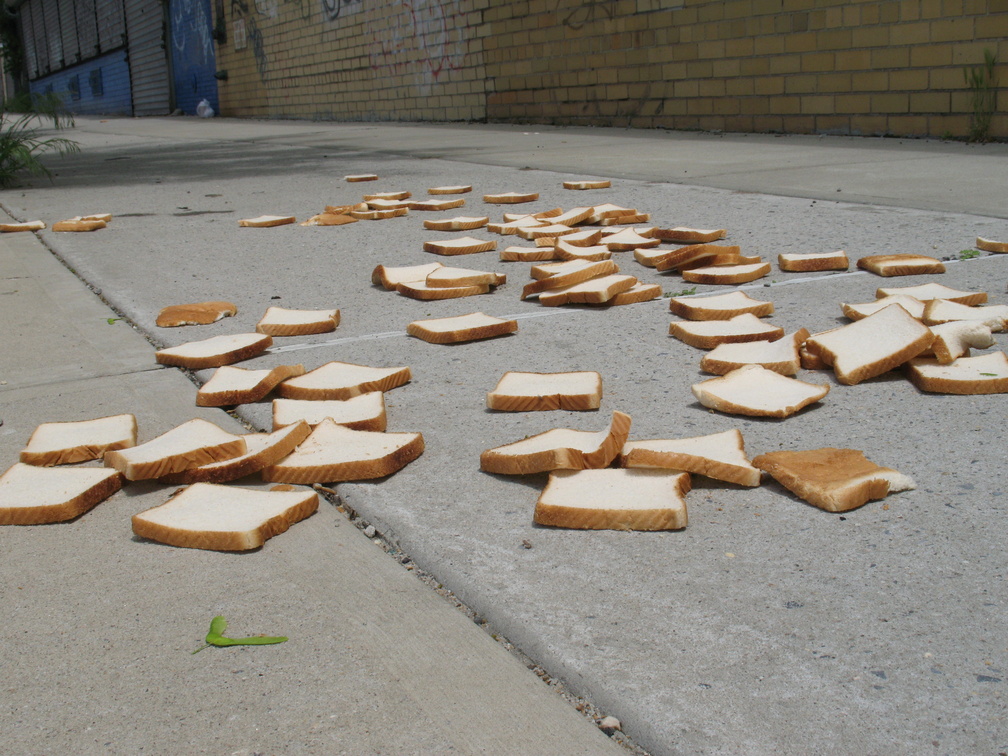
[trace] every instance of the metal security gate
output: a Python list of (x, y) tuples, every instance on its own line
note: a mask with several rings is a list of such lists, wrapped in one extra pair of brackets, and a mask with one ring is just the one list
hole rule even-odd
[(134, 116), (153, 115), (165, 115), (171, 112), (171, 88), (165, 46), (165, 27), (164, 4), (149, 0), (125, 0), (126, 26)]
[(187, 114), (195, 114), (198, 103), (206, 98), (215, 112), (219, 112), (216, 73), (216, 61), (213, 32), (213, 19), (210, 0), (169, 0), (171, 54), (176, 106)]

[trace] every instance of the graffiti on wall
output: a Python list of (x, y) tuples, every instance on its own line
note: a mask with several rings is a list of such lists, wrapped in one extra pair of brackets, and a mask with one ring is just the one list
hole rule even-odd
[(212, 63), (214, 59), (214, 44), (212, 34), (212, 23), (209, 13), (209, 6), (198, 0), (177, 0), (170, 5), (172, 13), (172, 39), (176, 57), (188, 61), (208, 62)]
[(363, 9), (363, 4), (362, 0), (320, 0), (323, 17), (324, 20), (331, 22), (336, 20), (341, 17), (345, 17), (358, 12)]
[(576, 31), (595, 21), (613, 20), (615, 16), (617, 0), (557, 0), (556, 7), (556, 15), (566, 27)]
[(265, 51), (262, 33), (259, 28), (255, 17), (250, 12), (250, 8), (246, 0), (231, 0), (231, 14), (236, 23), (241, 20), (245, 44), (251, 45), (253, 54), (261, 81), (265, 82), (269, 67)]

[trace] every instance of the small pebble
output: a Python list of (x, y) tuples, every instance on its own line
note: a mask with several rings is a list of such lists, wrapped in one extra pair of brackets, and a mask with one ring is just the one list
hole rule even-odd
[(521, 542), (524, 549), (531, 549), (532, 545), (530, 541), (526, 539)]
[(612, 716), (605, 716), (599, 723), (599, 728), (606, 734), (611, 736), (615, 731), (620, 730), (621, 732), (621, 724), (619, 720)]
[(368, 525), (363, 531), (367, 538), (373, 538), (376, 534), (376, 530), (373, 525)]

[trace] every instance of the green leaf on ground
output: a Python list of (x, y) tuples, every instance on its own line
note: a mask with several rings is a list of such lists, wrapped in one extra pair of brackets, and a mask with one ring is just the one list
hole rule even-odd
[(287, 641), (287, 637), (256, 636), (241, 638), (231, 638), (222, 636), (228, 624), (224, 616), (215, 616), (211, 622), (208, 634), (205, 639), (206, 644), (191, 653), (195, 654), (209, 646), (224, 647), (239, 645), (267, 645), (281, 643)]

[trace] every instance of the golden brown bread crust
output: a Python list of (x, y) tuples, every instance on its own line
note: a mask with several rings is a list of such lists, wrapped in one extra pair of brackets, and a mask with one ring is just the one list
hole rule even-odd
[(746, 263), (742, 264), (719, 265), (707, 267), (684, 269), (682, 275), (685, 281), (702, 284), (735, 284), (744, 283), (756, 280), (769, 274), (771, 267), (769, 261), (761, 264)]
[(977, 249), (994, 253), (1008, 253), (1008, 242), (1002, 242), (988, 239), (978, 236), (976, 239), (976, 245)]
[[(975, 395), (1001, 393), (1008, 393), (1008, 360), (1003, 352), (993, 352), (976, 357), (961, 357), (950, 364), (943, 365), (933, 358), (914, 358), (907, 363), (907, 374), (909, 379), (919, 390), (927, 392), (960, 395)], [(961, 371), (956, 370), (957, 366), (962, 367)]]
[(423, 282), (405, 282), (397, 285), (396, 289), (399, 294), (421, 301), (435, 301), (479, 295), (488, 293), (490, 289), (489, 284), (475, 284), (449, 287), (445, 286), (432, 287)]
[[(451, 256), (476, 253), (495, 250), (498, 242), (491, 240), (479, 240), (466, 237), (462, 239), (456, 239), (424, 242), (423, 249), (428, 252), (445, 256)], [(463, 245), (459, 242), (469, 242)]]
[[(752, 327), (743, 332), (737, 332), (727, 326), (722, 334), (712, 331), (707, 333), (699, 332), (689, 326), (700, 321), (672, 321), (669, 328), (669, 334), (689, 345), (703, 349), (712, 349), (722, 343), (740, 343), (756, 341), (774, 341), (784, 336), (784, 329), (777, 326), (753, 323)], [(731, 319), (723, 321), (704, 321), (710, 323), (732, 323)]]
[(524, 287), (520, 298), (524, 301), (528, 296), (552, 289), (557, 289), (569, 286), (601, 276), (617, 273), (619, 269), (611, 259), (608, 259), (590, 263), (566, 273), (561, 273), (553, 275), (531, 282)]
[(278, 323), (260, 322), (256, 327), (256, 332), (272, 336), (285, 337), (307, 335), (332, 332), (339, 326), (341, 314), (337, 308), (333, 317), (320, 317), (317, 321), (308, 323)]
[(562, 185), (564, 189), (575, 190), (585, 190), (611, 188), (611, 180), (578, 180), (576, 181), (563, 181)]
[(844, 251), (840, 250), (828, 256), (789, 256), (785, 254), (778, 254), (778, 265), (781, 271), (790, 272), (813, 272), (838, 270), (847, 270), (849, 266), (849, 259)]
[(71, 219), (54, 223), (51, 230), (55, 232), (88, 232), (101, 229), (107, 227), (107, 222), (103, 220), (93, 219)]
[(0, 525), (35, 525), (69, 521), (85, 513), (121, 489), (124, 481), (122, 474), (117, 472), (109, 475), (75, 496), (62, 503), (44, 506), (0, 508)]
[(189, 325), (209, 324), (226, 317), (234, 316), (237, 312), (237, 306), (233, 303), (225, 301), (208, 301), (206, 302), (168, 306), (162, 309), (156, 319), (156, 325), (160, 327), (179, 327)]
[(772, 302), (754, 301), (750, 304), (746, 304), (729, 308), (720, 308), (709, 305), (702, 296), (694, 299), (671, 297), (669, 307), (670, 311), (680, 317), (691, 320), (727, 320), (739, 314), (750, 313), (758, 317), (765, 317), (773, 314), (774, 306)]
[(496, 323), (491, 323), (479, 326), (462, 328), (455, 331), (445, 332), (435, 332), (424, 327), (423, 321), (415, 321), (407, 325), (407, 334), (433, 344), (449, 344), (486, 339), (518, 332), (518, 322), (512, 319)]
[[(719, 245), (707, 243), (697, 243), (671, 250), (664, 255), (654, 259), (654, 266), (658, 271), (673, 270), (681, 270), (689, 266), (695, 267), (699, 264), (703, 263), (712, 258), (730, 256), (741, 256), (741, 248), (737, 245)], [(656, 238), (660, 238), (656, 233)]]
[(156, 362), (163, 365), (180, 367), (194, 370), (219, 367), (231, 364), (255, 357), (265, 351), (272, 343), (272, 337), (267, 334), (258, 334), (259, 338), (239, 347), (224, 350), (220, 353), (201, 357), (172, 353), (168, 350), (160, 350), (155, 353)]
[[(19, 458), (21, 462), (37, 466), (54, 466), (78, 463), (102, 458), (105, 452), (119, 450), (131, 447), (136, 444), (137, 426), (135, 415), (125, 414), (129, 426), (126, 437), (104, 443), (97, 443), (93, 441), (73, 447), (57, 449), (31, 450), (31, 445), (42, 426), (38, 427), (29, 439), (28, 446), (20, 452)], [(54, 426), (60, 427), (61, 423), (49, 423), (50, 429)], [(110, 416), (110, 418), (97, 418), (103, 420), (121, 416)]]
[(518, 192), (511, 192), (500, 194), (489, 194), (483, 195), (483, 201), (489, 204), (514, 204), (535, 201), (540, 197), (537, 192), (522, 193)]
[(295, 385), (285, 382), (278, 386), (276, 392), (279, 397), (290, 399), (315, 400), (346, 400), (362, 394), (374, 391), (386, 392), (409, 382), (412, 377), (409, 366), (404, 366), (383, 377), (372, 380), (363, 381), (351, 386), (319, 387), (307, 387)]
[(673, 228), (656, 228), (653, 232), (654, 237), (664, 241), (683, 243), (703, 244), (722, 239), (726, 236), (726, 229), (716, 229), (704, 230), (681, 227)]
[(894, 254), (890, 255), (878, 255), (863, 257), (857, 261), (857, 267), (884, 277), (925, 274), (945, 273), (945, 266), (941, 261), (928, 256), (911, 254)]

